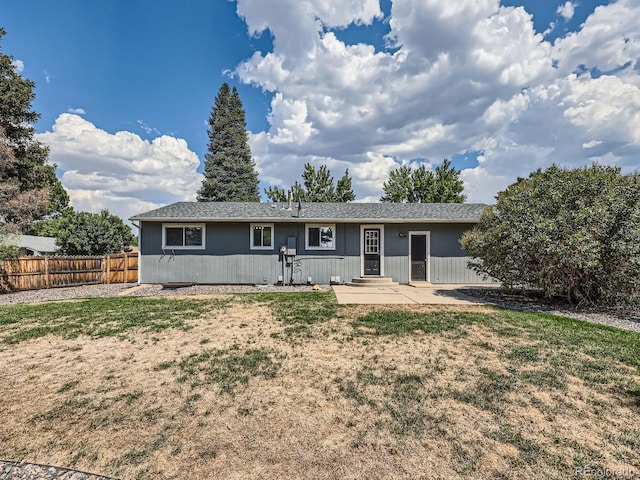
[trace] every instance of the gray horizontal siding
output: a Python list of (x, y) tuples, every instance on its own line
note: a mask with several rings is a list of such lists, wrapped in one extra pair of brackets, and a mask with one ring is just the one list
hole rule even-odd
[[(431, 283), (438, 284), (469, 284), (492, 283), (492, 280), (486, 280), (467, 267), (467, 263), (470, 257), (432, 257), (429, 258), (430, 277)], [(409, 283), (409, 261), (408, 257), (395, 256), (391, 257), (387, 256), (385, 259), (385, 275), (400, 283)]]
[(141, 272), (140, 279), (141, 283), (193, 282), (198, 283), (234, 283), (238, 284), (269, 283), (274, 283), (277, 261), (273, 263), (271, 256), (263, 255), (184, 255), (150, 255), (141, 257), (139, 268)]
[(227, 255), (248, 254), (256, 257), (277, 255), (281, 246), (286, 244), (289, 237), (296, 237), (297, 251), (299, 255), (327, 256), (342, 255), (359, 255), (359, 225), (340, 224), (336, 225), (335, 250), (305, 250), (305, 224), (274, 224), (273, 237), (273, 248), (269, 250), (252, 250), (250, 246), (251, 238), (251, 223), (205, 223), (205, 249), (200, 250), (188, 249), (168, 249), (162, 252), (162, 223), (154, 222), (144, 222), (141, 232), (140, 248), (143, 255), (160, 255), (164, 253), (175, 256), (194, 255)]
[[(297, 254), (293, 277), (295, 283), (306, 283), (308, 276), (315, 283), (328, 284), (332, 276), (338, 276), (345, 282), (361, 275), (360, 243), (360, 224), (336, 224), (336, 250), (320, 251), (305, 250), (305, 224), (274, 224), (274, 250), (250, 250), (250, 236), (251, 228), (249, 223), (221, 223), (207, 222), (206, 227), (206, 250), (188, 250), (162, 251), (162, 222), (143, 222), (140, 243), (140, 283), (188, 282), (201, 283), (274, 284), (282, 273), (282, 265), (278, 251), (280, 245), (286, 244), (288, 237), (295, 237), (297, 241)], [(483, 283), (488, 282), (467, 268), (468, 255), (461, 249), (459, 239), (470, 225), (413, 223), (404, 225), (390, 224), (384, 225), (384, 275), (400, 283), (409, 283), (409, 231), (430, 231), (430, 279), (432, 283)], [(290, 274), (289, 269), (284, 277), (288, 281)]]
[(485, 279), (467, 267), (467, 263), (470, 257), (430, 257), (430, 275), (431, 283), (446, 284), (465, 284), (488, 283), (492, 283), (492, 280)]
[[(252, 255), (248, 254), (228, 255), (166, 255), (145, 255), (140, 257), (140, 283), (192, 282), (199, 283), (272, 284), (278, 282), (278, 276), (282, 275), (282, 265), (277, 255)], [(360, 275), (360, 258), (331, 256), (317, 257), (303, 256), (298, 258), (294, 265), (294, 283), (306, 283), (308, 277), (312, 277), (313, 283), (328, 284), (332, 276), (340, 276), (342, 280), (349, 280)], [(285, 274), (287, 282), (292, 272), (288, 267)]]
[[(205, 255), (182, 255), (178, 256), (146, 255), (140, 257), (140, 283), (188, 282), (201, 283), (274, 284), (282, 273), (282, 264), (276, 255), (258, 255), (240, 254), (215, 256)], [(332, 276), (340, 276), (344, 282), (360, 276), (361, 263), (359, 257), (351, 257), (325, 256), (321, 257), (301, 256), (295, 261), (293, 277), (295, 283), (306, 283), (308, 277), (312, 277), (312, 283), (328, 284)], [(468, 257), (430, 257), (430, 277), (433, 284), (492, 283), (474, 272), (467, 267)], [(385, 260), (385, 275), (400, 283), (409, 283), (409, 257), (387, 256)], [(285, 277), (288, 283), (291, 272), (287, 267)]]
[(407, 256), (385, 256), (384, 261), (384, 271), (385, 277), (393, 278), (393, 281), (401, 283), (409, 283), (409, 274), (408, 270), (409, 266), (409, 261)]

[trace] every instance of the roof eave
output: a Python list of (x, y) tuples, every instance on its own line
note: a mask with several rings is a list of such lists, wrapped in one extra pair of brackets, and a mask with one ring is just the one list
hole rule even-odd
[(201, 218), (191, 217), (143, 217), (137, 216), (129, 218), (130, 221), (161, 222), (183, 223), (186, 222), (214, 222), (237, 223), (264, 223), (266, 222), (273, 223), (361, 223), (378, 224), (382, 223), (387, 224), (394, 223), (398, 224), (409, 223), (478, 223), (480, 219), (446, 219), (424, 218), (399, 219), (395, 218), (391, 219), (385, 218), (322, 218), (298, 217), (285, 218), (281, 217), (260, 217), (256, 218), (244, 217), (226, 218), (214, 217)]

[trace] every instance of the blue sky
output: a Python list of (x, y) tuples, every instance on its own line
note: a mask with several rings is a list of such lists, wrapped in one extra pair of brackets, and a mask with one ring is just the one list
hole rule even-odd
[(638, 1), (472, 0), (364, 0), (356, 3), (339, 0), (153, 0), (63, 0), (0, 1), (0, 25), (7, 30), (1, 49), (12, 56), (24, 76), (36, 82), (35, 110), (43, 115), (36, 126), (39, 139), (49, 145), (60, 176), (76, 208), (96, 211), (104, 207), (123, 217), (178, 200), (194, 200), (207, 143), (206, 122), (218, 88), (225, 81), (238, 88), (246, 109), (250, 141), (263, 186), (275, 184), (286, 188), (299, 178), (304, 163), (327, 164), (337, 178), (349, 167), (358, 200), (376, 201), (389, 171), (404, 163), (434, 167), (447, 156), (462, 170), (469, 201), (491, 202), (497, 192), (519, 177), (555, 162), (571, 168), (596, 162), (618, 165), (627, 171), (637, 168), (640, 149), (640, 8)]

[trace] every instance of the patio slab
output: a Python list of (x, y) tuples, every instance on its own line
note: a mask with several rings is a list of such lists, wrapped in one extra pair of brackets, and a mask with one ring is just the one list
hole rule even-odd
[(490, 303), (465, 294), (464, 289), (468, 285), (434, 285), (427, 287), (422, 285), (418, 288), (408, 285), (400, 285), (388, 287), (370, 287), (366, 288), (343, 285), (336, 285), (332, 287), (336, 295), (338, 304), (423, 304), (446, 305), (480, 305)]

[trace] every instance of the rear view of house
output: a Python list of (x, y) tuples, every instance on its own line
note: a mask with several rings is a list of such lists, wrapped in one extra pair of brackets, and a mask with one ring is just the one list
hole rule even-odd
[(139, 282), (144, 283), (184, 282), (206, 284), (285, 284), (347, 282), (359, 278), (387, 278), (400, 283), (418, 282), (445, 283), (481, 283), (485, 280), (467, 267), (468, 256), (460, 247), (460, 237), (475, 224), (486, 205), (480, 204), (316, 203), (292, 205), (276, 203), (224, 202), (216, 203), (180, 202), (131, 217), (140, 227), (140, 244)]

